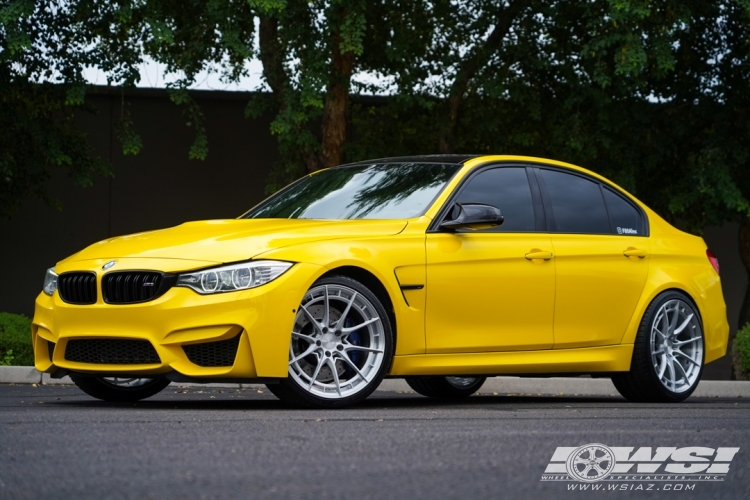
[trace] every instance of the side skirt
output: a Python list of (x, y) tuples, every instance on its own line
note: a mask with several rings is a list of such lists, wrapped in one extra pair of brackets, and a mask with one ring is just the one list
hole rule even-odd
[(633, 344), (584, 348), (528, 351), (409, 355), (395, 357), (389, 376), (422, 375), (490, 375), (513, 374), (618, 372), (629, 371), (633, 349)]

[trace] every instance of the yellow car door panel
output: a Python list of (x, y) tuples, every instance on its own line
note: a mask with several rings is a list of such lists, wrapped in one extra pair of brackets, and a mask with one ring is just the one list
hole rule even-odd
[[(554, 331), (555, 348), (587, 347), (619, 343), (634, 312), (644, 286), (648, 270), (648, 259), (622, 255), (627, 247), (646, 243), (643, 238), (608, 235), (579, 235), (553, 234), (551, 237), (554, 249), (556, 268), (556, 291)], [(640, 239), (637, 243), (626, 240)]]
[(553, 343), (552, 326), (554, 302), (554, 261), (541, 259), (528, 260), (525, 255), (534, 250), (550, 255), (551, 244), (546, 234), (486, 234), (429, 234), (427, 238), (427, 352), (473, 352), (540, 349), (550, 349)]

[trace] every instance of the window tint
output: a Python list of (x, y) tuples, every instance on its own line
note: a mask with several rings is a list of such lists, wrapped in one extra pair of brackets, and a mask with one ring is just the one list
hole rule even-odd
[(634, 206), (619, 195), (606, 188), (603, 191), (609, 214), (612, 224), (612, 229), (616, 234), (629, 235), (645, 235), (642, 227), (640, 214)]
[(540, 169), (541, 174), (549, 195), (555, 220), (556, 232), (569, 233), (604, 234), (609, 234), (611, 231), (606, 209), (599, 184), (588, 180), (579, 176), (552, 170)]
[(525, 168), (519, 167), (508, 167), (485, 170), (473, 177), (463, 189), (457, 199), (457, 203), (479, 203), (491, 205), (500, 209), (505, 219), (503, 224), (487, 231), (506, 232), (527, 232), (534, 231), (534, 214), (531, 193)]

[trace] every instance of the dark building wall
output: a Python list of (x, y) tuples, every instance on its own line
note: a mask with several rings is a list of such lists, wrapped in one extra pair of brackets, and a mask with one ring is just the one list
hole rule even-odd
[[(704, 239), (709, 247), (719, 258), (721, 273), (722, 289), (727, 307), (727, 313), (730, 329), (730, 339), (734, 336), (738, 326), (739, 314), (748, 284), (748, 276), (740, 257), (738, 244), (739, 226), (735, 223), (726, 223), (719, 227), (709, 227), (704, 230)], [(731, 350), (728, 355), (713, 363), (706, 365), (703, 378), (725, 380), (731, 377)]]
[[(121, 147), (114, 134), (114, 127), (122, 105), (120, 91), (102, 88), (92, 95), (91, 102), (99, 111), (94, 115), (83, 115), (79, 120), (96, 150), (113, 164), (115, 177), (111, 179), (100, 179), (90, 188), (78, 187), (62, 173), (49, 180), (50, 193), (64, 204), (64, 211), (56, 211), (35, 200), (28, 200), (11, 221), (0, 220), (0, 262), (4, 263), (3, 284), (0, 288), (0, 311), (32, 315), (35, 296), (40, 292), (45, 269), (86, 246), (107, 237), (167, 227), (191, 220), (234, 218), (264, 198), (264, 187), (271, 166), (277, 157), (276, 140), (269, 133), (270, 118), (246, 119), (243, 112), (251, 94), (226, 92), (193, 92), (205, 115), (210, 151), (206, 161), (188, 160), (188, 153), (194, 134), (185, 124), (181, 108), (171, 103), (163, 90), (136, 89), (125, 93), (134, 122), (143, 140), (143, 150), (137, 156), (123, 156)], [(747, 275), (738, 256), (737, 224), (726, 224), (721, 227), (706, 228), (705, 238), (709, 246), (719, 258), (722, 266), (722, 283), (732, 334), (735, 330), (747, 283)], [(706, 366), (705, 378), (727, 379), (730, 375), (729, 356)]]
[(63, 211), (57, 211), (36, 200), (28, 200), (10, 221), (0, 220), (0, 262), (4, 263), (4, 280), (14, 286), (0, 288), (0, 311), (32, 315), (34, 300), (41, 288), (44, 271), (65, 257), (97, 241), (113, 236), (173, 226), (192, 220), (235, 218), (264, 198), (265, 181), (277, 154), (276, 139), (269, 134), (269, 118), (246, 119), (243, 112), (251, 94), (222, 92), (193, 92), (204, 114), (209, 143), (209, 153), (206, 161), (188, 160), (188, 152), (195, 134), (186, 126), (181, 108), (171, 103), (163, 90), (138, 89), (127, 92), (126, 97), (135, 126), (142, 138), (143, 148), (139, 154), (125, 156), (113, 130), (123, 103), (119, 90), (97, 89), (90, 99), (98, 113), (80, 115), (80, 125), (87, 132), (96, 151), (112, 163), (115, 176), (110, 179), (97, 179), (92, 187), (80, 188), (61, 171), (49, 181), (49, 193), (63, 203)]

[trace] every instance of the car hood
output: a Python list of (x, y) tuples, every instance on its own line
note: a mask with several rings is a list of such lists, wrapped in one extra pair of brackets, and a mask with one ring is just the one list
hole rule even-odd
[(112, 238), (94, 244), (62, 261), (71, 262), (86, 260), (126, 258), (161, 258), (200, 261), (208, 263), (225, 263), (246, 260), (270, 250), (296, 244), (335, 239), (398, 234), (406, 227), (406, 221), (350, 220), (260, 219), (232, 219), (189, 222), (176, 227)]

